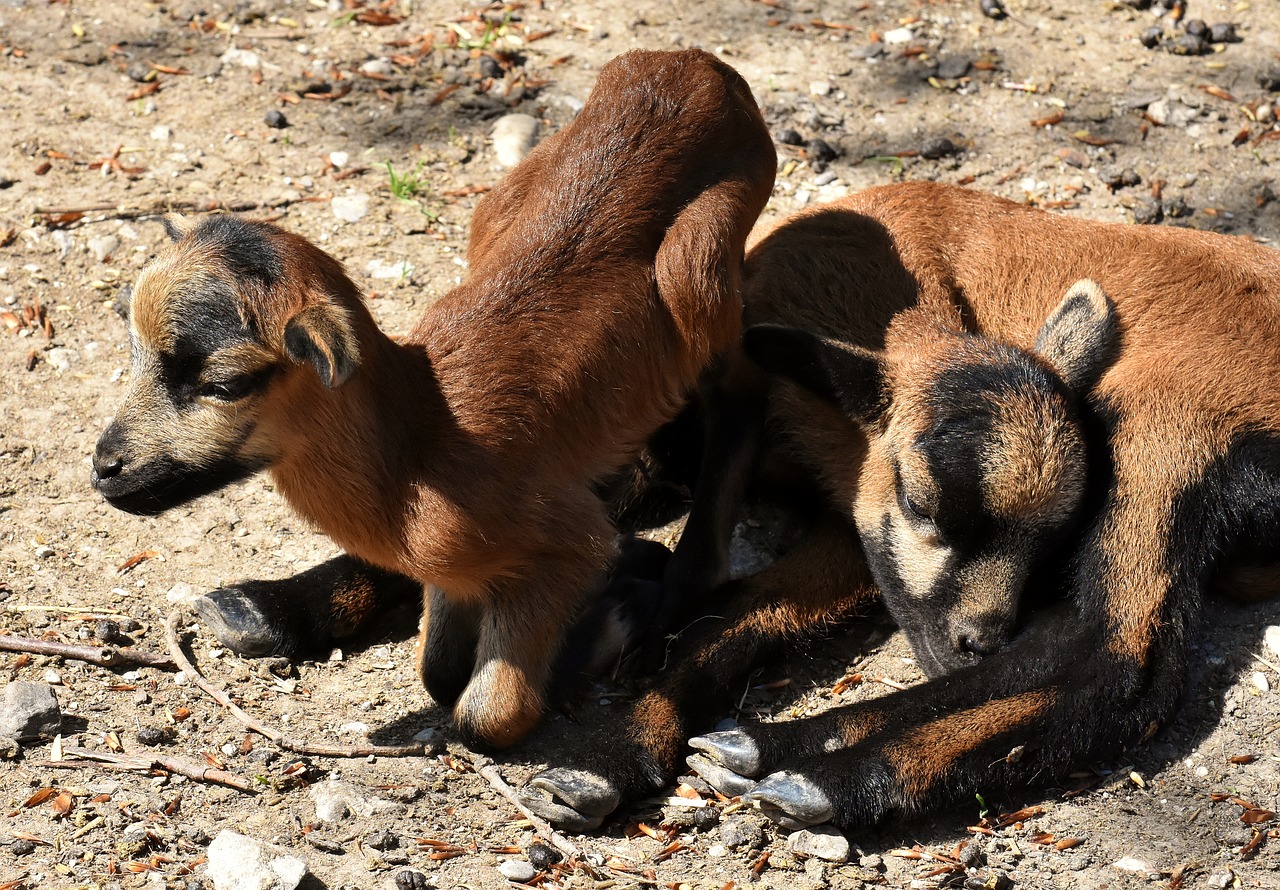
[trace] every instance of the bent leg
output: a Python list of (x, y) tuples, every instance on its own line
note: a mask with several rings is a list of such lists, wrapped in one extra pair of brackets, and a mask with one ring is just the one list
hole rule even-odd
[(422, 594), (421, 585), (405, 576), (382, 570), (345, 553), (295, 576), (277, 580), (249, 580), (202, 595), (195, 600), (196, 609), (217, 638), (236, 653), (249, 657), (268, 656), (311, 657), (326, 654), (333, 643), (352, 636), (364, 628), (374, 615), (392, 605), (419, 600)]
[(756, 576), (726, 584), (716, 594), (720, 615), (703, 617), (682, 632), (677, 656), (651, 691), (634, 703), (626, 717), (603, 727), (584, 740), (565, 765), (550, 768), (533, 776), (521, 792), (525, 803), (541, 815), (564, 826), (580, 830), (595, 827), (623, 801), (652, 793), (675, 776), (686, 738), (728, 710), (734, 694), (759, 662), (781, 648), (784, 643), (856, 612), (877, 597), (853, 529), (837, 517), (824, 514), (792, 550)]

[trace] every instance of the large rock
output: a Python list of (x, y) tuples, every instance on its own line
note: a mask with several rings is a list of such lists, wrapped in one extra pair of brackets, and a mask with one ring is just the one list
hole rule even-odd
[(61, 713), (55, 691), (45, 684), (22, 681), (14, 681), (5, 687), (3, 704), (0, 708), (0, 737), (20, 741), (37, 739), (43, 736), (52, 736), (58, 733), (61, 727)]
[(207, 876), (217, 890), (295, 890), (309, 871), (305, 863), (285, 850), (228, 830), (222, 830), (208, 847)]

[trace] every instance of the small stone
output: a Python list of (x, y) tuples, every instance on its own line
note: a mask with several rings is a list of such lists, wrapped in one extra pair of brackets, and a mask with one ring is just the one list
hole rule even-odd
[(529, 848), (527, 854), (530, 863), (539, 871), (543, 871), (562, 861), (564, 856), (559, 850), (542, 843), (534, 843)]
[(5, 175), (0, 174), (0, 190), (8, 189), (15, 184), (15, 180)]
[(94, 629), (94, 636), (105, 645), (127, 644), (133, 642), (122, 633), (120, 626), (117, 622), (107, 619), (103, 619), (96, 622)]
[(1164, 34), (1163, 29), (1158, 26), (1152, 26), (1144, 30), (1139, 37), (1139, 41), (1144, 48), (1152, 49), (1158, 46), (1163, 39)]
[(539, 125), (537, 118), (527, 114), (516, 113), (503, 116), (496, 122), (492, 131), (492, 142), (498, 162), (503, 168), (511, 168), (516, 166), (536, 144)]
[(527, 883), (537, 876), (538, 870), (529, 862), (522, 860), (508, 860), (503, 862), (498, 866), (498, 870), (507, 880), (517, 883)]
[(207, 848), (207, 876), (217, 890), (295, 890), (309, 873), (305, 863), (285, 850), (228, 830), (222, 830)]
[(367, 74), (384, 75), (390, 75), (394, 73), (394, 67), (388, 58), (380, 58), (367, 61), (360, 65), (360, 71)]
[(61, 730), (61, 713), (56, 694), (48, 685), (23, 681), (15, 681), (5, 686), (3, 703), (0, 707), (0, 737), (21, 741), (56, 735)]
[(949, 56), (939, 60), (936, 71), (935, 76), (942, 79), (957, 79), (967, 75), (972, 64), (968, 58), (961, 56)]
[(193, 586), (184, 582), (179, 582), (171, 587), (166, 594), (166, 598), (170, 603), (185, 602), (192, 599), (197, 595)]
[(1181, 196), (1177, 196), (1166, 202), (1165, 211), (1168, 216), (1172, 218), (1183, 218), (1191, 215), (1194, 211)]
[(495, 79), (503, 77), (503, 71), (501, 66), (497, 60), (490, 56), (482, 56), (479, 63), (482, 76)]
[(412, 737), (412, 741), (423, 745), (425, 754), (429, 756), (441, 752), (445, 745), (445, 737), (443, 731), (437, 727), (427, 727), (417, 733)]
[(1210, 45), (1203, 39), (1194, 35), (1184, 34), (1167, 43), (1166, 48), (1171, 54), (1182, 56), (1188, 56), (1203, 55), (1211, 50)]
[(1270, 692), (1271, 688), (1270, 682), (1266, 674), (1260, 671), (1255, 671), (1252, 675), (1252, 682), (1255, 687), (1264, 694)]
[(90, 253), (98, 262), (104, 262), (118, 250), (121, 244), (120, 238), (112, 234), (91, 237), (86, 244)]
[(257, 53), (247, 50), (243, 50), (233, 47), (225, 52), (219, 57), (219, 61), (223, 66), (238, 67), (249, 69), (260, 69), (262, 65), (261, 60)]
[(1216, 23), (1209, 27), (1208, 39), (1210, 43), (1218, 44), (1223, 43), (1234, 43), (1240, 41), (1233, 23), (1227, 22), (1222, 23)]
[(289, 125), (286, 116), (279, 110), (274, 109), (267, 111), (264, 117), (264, 122), (269, 128), (276, 129), (281, 129), (285, 128)]
[(891, 45), (909, 43), (914, 37), (914, 32), (908, 27), (902, 27), (886, 31), (882, 36), (883, 42)]
[(172, 740), (174, 734), (171, 728), (142, 727), (137, 730), (136, 735), (137, 740), (142, 744), (150, 747), (154, 747), (168, 742)]
[[(804, 140), (800, 133), (793, 129), (789, 128), (785, 128), (776, 132), (774, 140), (780, 144), (795, 146), (800, 146), (804, 144)], [(1276, 77), (1280, 77), (1280, 72), (1278, 72)]]
[(708, 848), (707, 855), (714, 858), (722, 858), (729, 855), (729, 849), (722, 844), (715, 844)]
[(1205, 38), (1209, 30), (1208, 26), (1202, 19), (1191, 19), (1184, 21), (1183, 26), (1185, 33), (1196, 37)]
[(830, 82), (826, 80), (817, 80), (809, 82), (808, 89), (810, 94), (819, 97), (826, 97), (832, 92), (832, 86)]
[(344, 151), (334, 151), (328, 153), (328, 160), (335, 167), (340, 169), (348, 164), (349, 158), (349, 153)]
[(382, 280), (398, 280), (410, 278), (414, 270), (414, 265), (406, 260), (388, 262), (378, 259), (373, 259), (367, 265), (367, 271), (371, 278)]
[(316, 817), (319, 821), (328, 823), (340, 821), (351, 814), (352, 792), (338, 780), (331, 778), (326, 781), (312, 785), (307, 794), (314, 804)]
[(849, 49), (849, 55), (851, 58), (864, 60), (873, 60), (883, 55), (886, 51), (884, 44), (878, 41), (877, 42), (857, 45)]
[(1163, 219), (1163, 209), (1159, 202), (1148, 198), (1142, 200), (1132, 208), (1134, 223), (1145, 225), (1159, 224)]
[(1280, 67), (1272, 67), (1260, 73), (1257, 79), (1259, 84), (1262, 89), (1272, 92), (1280, 92)]
[(871, 870), (879, 870), (883, 869), (884, 865), (883, 857), (878, 854), (869, 854), (860, 856), (858, 862), (859, 867)]
[(920, 146), (920, 156), (926, 159), (935, 160), (957, 153), (958, 149), (951, 140), (945, 137), (936, 137), (927, 140)]
[(133, 62), (126, 68), (126, 75), (129, 79), (139, 83), (144, 83), (155, 79), (157, 75), (150, 65), (143, 62)]
[(1064, 163), (1070, 166), (1078, 168), (1085, 168), (1089, 166), (1090, 162), (1089, 158), (1085, 153), (1073, 148), (1065, 147), (1057, 150), (1054, 154)]
[(1133, 187), (1141, 183), (1141, 178), (1132, 168), (1113, 168), (1102, 173), (1102, 178), (1105, 184), (1113, 191), (1123, 188)]
[(797, 853), (815, 857), (830, 862), (845, 862), (849, 859), (850, 845), (846, 837), (832, 826), (824, 825), (793, 832), (788, 839), (788, 845), (791, 850)]
[(25, 856), (35, 851), (37, 845), (32, 841), (24, 839), (18, 839), (9, 845), (9, 851), (15, 857)]
[(354, 193), (335, 197), (331, 200), (331, 208), (335, 216), (342, 221), (354, 223), (364, 218), (368, 211), (370, 196), (359, 193)]
[(693, 823), (696, 828), (700, 830), (707, 830), (718, 824), (720, 820), (720, 808), (708, 806), (694, 810)]
[(383, 830), (374, 833), (366, 837), (365, 844), (370, 847), (376, 850), (383, 851), (394, 849), (399, 846), (399, 837), (392, 832), (387, 830)]
[(422, 872), (410, 869), (405, 869), (396, 874), (394, 880), (396, 890), (435, 890), (433, 886)]
[(760, 825), (752, 820), (740, 818), (722, 822), (719, 829), (721, 841), (731, 848), (748, 848), (752, 849), (761, 847), (764, 842), (764, 835)]
[(819, 138), (815, 138), (808, 143), (807, 150), (811, 160), (819, 162), (824, 164), (838, 157), (839, 153), (836, 149), (823, 139)]

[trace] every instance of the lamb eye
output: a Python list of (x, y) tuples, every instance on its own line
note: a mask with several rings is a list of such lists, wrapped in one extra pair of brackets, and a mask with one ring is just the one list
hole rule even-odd
[(902, 508), (905, 513), (919, 520), (927, 522), (933, 522), (933, 517), (928, 512), (913, 501), (907, 493), (903, 489), (900, 499)]
[(222, 401), (230, 402), (237, 401), (246, 397), (257, 388), (259, 381), (258, 375), (244, 374), (222, 380), (208, 381), (201, 386), (198, 393), (201, 397), (212, 398)]

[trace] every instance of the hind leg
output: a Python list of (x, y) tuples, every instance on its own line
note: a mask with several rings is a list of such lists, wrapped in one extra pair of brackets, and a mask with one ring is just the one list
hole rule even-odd
[(194, 606), (217, 638), (232, 650), (243, 656), (322, 656), (335, 643), (360, 632), (375, 615), (389, 606), (421, 599), (421, 586), (412, 579), (374, 567), (345, 553), (293, 577), (276, 580), (249, 580), (205, 594), (197, 598)]
[(733, 696), (756, 665), (788, 643), (830, 622), (853, 614), (877, 597), (852, 527), (830, 515), (818, 520), (808, 534), (775, 564), (751, 578), (730, 582), (716, 591), (716, 615), (707, 615), (683, 631), (675, 658), (650, 691), (634, 703), (628, 714), (581, 740), (564, 764), (535, 773), (520, 794), (533, 811), (569, 829), (585, 830), (598, 826), (620, 803), (653, 793), (676, 775), (688, 735), (709, 727), (718, 715), (728, 712)]

